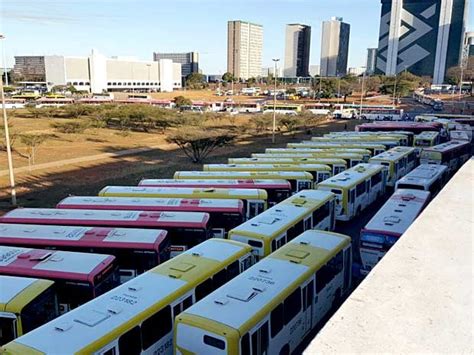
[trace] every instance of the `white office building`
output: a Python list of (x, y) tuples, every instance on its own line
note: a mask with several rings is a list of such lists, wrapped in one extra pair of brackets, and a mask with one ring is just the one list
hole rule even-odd
[[(78, 90), (94, 93), (101, 93), (107, 91), (120, 91), (129, 90), (170, 92), (181, 87), (181, 64), (175, 63), (168, 59), (164, 59), (157, 61), (143, 61), (128, 57), (116, 57), (108, 58), (94, 50), (86, 57), (54, 56), (44, 56), (41, 62), (42, 70), (35, 70), (36, 80), (46, 82), (49, 88), (58, 85), (72, 85)], [(38, 57), (23, 56), (14, 58), (19, 65), (15, 65), (14, 72), (17, 77), (28, 79), (28, 74), (24, 68), (28, 68), (28, 58), (33, 58), (38, 63)], [(38, 77), (38, 72), (45, 77)]]

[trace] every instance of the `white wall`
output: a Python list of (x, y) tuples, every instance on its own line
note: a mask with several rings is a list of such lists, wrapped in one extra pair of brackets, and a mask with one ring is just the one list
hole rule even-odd
[(107, 68), (106, 61), (107, 63), (106, 57), (94, 50), (93, 50), (89, 58), (90, 68), (90, 73), (91, 93), (101, 93), (105, 90), (107, 90)]

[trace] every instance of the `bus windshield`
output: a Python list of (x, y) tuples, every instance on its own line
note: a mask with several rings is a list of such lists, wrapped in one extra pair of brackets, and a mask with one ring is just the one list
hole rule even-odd
[(53, 319), (59, 315), (59, 310), (57, 306), (57, 300), (56, 295), (54, 289), (51, 287), (44, 292), (26, 306), (25, 306), (21, 312), (21, 318), (23, 334), (24, 333), (28, 332), (44, 324)]
[(397, 237), (375, 233), (368, 232), (363, 232), (361, 236), (361, 245), (365, 247), (379, 249), (386, 251), (392, 247), (398, 239)]

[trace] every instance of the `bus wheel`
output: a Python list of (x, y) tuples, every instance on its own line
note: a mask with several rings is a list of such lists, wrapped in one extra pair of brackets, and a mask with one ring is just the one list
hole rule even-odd
[(288, 344), (287, 344), (280, 350), (279, 354), (282, 355), (289, 355), (290, 353), (290, 349)]

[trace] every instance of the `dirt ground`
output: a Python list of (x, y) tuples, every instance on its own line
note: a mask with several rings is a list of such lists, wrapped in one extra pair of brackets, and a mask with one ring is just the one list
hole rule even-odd
[[(56, 169), (43, 170), (20, 174), (16, 178), (18, 201), (19, 206), (38, 207), (52, 207), (63, 198), (69, 195), (96, 195), (99, 190), (107, 185), (136, 185), (141, 178), (171, 178), (176, 170), (202, 170), (202, 165), (192, 163), (177, 146), (173, 146), (165, 143), (161, 147), (160, 142), (164, 142), (164, 136), (156, 134), (144, 134), (152, 137), (128, 136), (122, 140), (118, 138), (111, 131), (111, 136), (125, 146), (132, 144), (143, 146), (147, 141), (159, 146), (147, 152), (103, 160), (103, 161), (79, 163)], [(237, 140), (232, 144), (216, 151), (207, 158), (205, 163), (226, 163), (228, 157), (246, 157), (255, 152), (263, 152), (265, 148), (272, 146), (270, 133), (257, 136), (248, 136)], [(278, 133), (275, 147), (285, 147), (287, 143), (307, 139), (311, 136), (319, 135), (332, 131), (343, 130), (346, 124), (348, 130), (352, 130), (359, 121), (327, 121), (313, 128), (311, 133), (307, 132), (300, 132), (294, 136)], [(67, 134), (69, 142), (60, 141), (56, 144), (75, 144), (79, 147), (84, 147), (83, 154), (87, 149), (97, 151), (100, 145), (87, 141), (85, 137), (72, 137)], [(9, 210), (9, 190), (7, 177), (0, 177), (0, 210)], [(43, 154), (38, 154), (38, 158), (42, 155), (52, 157), (55, 153), (55, 145), (50, 150), (49, 145), (44, 150)], [(109, 141), (102, 146), (102, 151), (118, 148)], [(83, 142), (91, 147), (85, 148)]]

